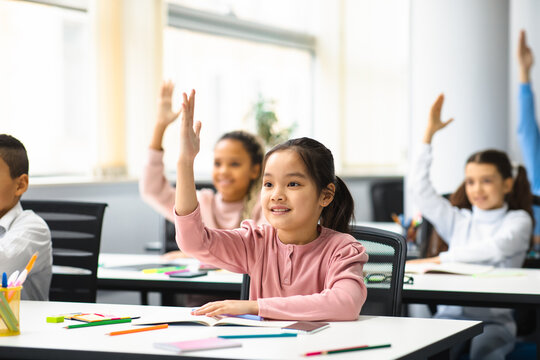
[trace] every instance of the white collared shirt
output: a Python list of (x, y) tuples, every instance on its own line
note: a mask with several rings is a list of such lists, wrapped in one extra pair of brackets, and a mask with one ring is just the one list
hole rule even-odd
[(32, 269), (23, 285), (21, 297), (25, 300), (48, 300), (49, 291), (52, 274), (52, 245), (50, 232), (48, 227), (43, 219), (30, 210), (23, 210), (20, 201), (0, 219), (0, 272), (6, 272), (8, 276), (17, 270), (20, 272), (24, 269), (34, 253), (39, 250), (39, 254)]

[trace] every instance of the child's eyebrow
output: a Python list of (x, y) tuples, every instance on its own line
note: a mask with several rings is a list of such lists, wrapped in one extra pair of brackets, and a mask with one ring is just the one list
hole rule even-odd
[[(295, 173), (289, 173), (284, 176), (287, 177), (294, 177), (307, 178), (307, 176), (305, 174), (297, 172), (293, 172)], [(263, 175), (265, 177), (272, 177), (272, 174), (270, 173), (265, 172)]]

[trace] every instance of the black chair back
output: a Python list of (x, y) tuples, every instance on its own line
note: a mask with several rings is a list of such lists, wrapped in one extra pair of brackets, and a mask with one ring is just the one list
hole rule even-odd
[(369, 257), (368, 261), (364, 266), (364, 278), (368, 291), (367, 299), (361, 311), (361, 315), (395, 316), (399, 316), (401, 312), (402, 291), (403, 285), (406, 254), (406, 240), (402, 235), (387, 231), (369, 227), (357, 226), (353, 226), (350, 233), (364, 246)]
[(39, 200), (21, 200), (22, 207), (27, 210), (32, 210), (46, 221), (51, 231), (53, 254), (53, 273), (49, 295), (49, 299), (53, 301), (96, 302), (98, 257), (100, 246), (102, 225), (105, 208), (108, 204), (102, 203)]
[(403, 179), (399, 179), (395, 180), (384, 180), (372, 182), (370, 188), (373, 218), (373, 221), (380, 222), (393, 222), (391, 215), (393, 213), (398, 214), (402, 214), (404, 210), (403, 200), (404, 196), (403, 189)]

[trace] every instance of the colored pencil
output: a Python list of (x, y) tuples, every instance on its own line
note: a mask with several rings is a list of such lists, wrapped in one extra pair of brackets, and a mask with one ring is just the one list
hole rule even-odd
[(132, 318), (126, 318), (124, 319), (108, 320), (92, 322), (80, 324), (71, 325), (64, 327), (67, 329), (80, 328), (85, 327), (96, 326), (113, 324), (131, 322)]
[(26, 266), (25, 268), (27, 271), (28, 274), (32, 269), (34, 265), (36, 259), (38, 255), (38, 252), (35, 252), (32, 256), (30, 260)]
[(149, 331), (153, 330), (164, 329), (168, 327), (168, 324), (160, 324), (158, 325), (140, 328), (111, 332), (106, 334), (107, 335), (113, 336), (127, 334), (135, 333), (140, 332)]
[(236, 335), (222, 335), (218, 336), (219, 338), (230, 339), (251, 338), (265, 338), (286, 337), (295, 337), (298, 335), (295, 333), (274, 333), (272, 334), (256, 334)]
[(312, 352), (304, 354), (304, 356), (308, 356), (323, 355), (338, 353), (354, 351), (368, 350), (373, 349), (384, 348), (391, 347), (391, 344), (382, 344), (380, 345), (365, 345), (353, 347), (338, 349), (320, 351)]
[(8, 301), (5, 296), (3, 292), (0, 292), (0, 316), (10, 331), (19, 331), (19, 323), (10, 306)]

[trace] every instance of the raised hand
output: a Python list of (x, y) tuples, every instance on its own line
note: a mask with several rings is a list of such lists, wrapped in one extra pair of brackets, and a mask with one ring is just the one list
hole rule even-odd
[(184, 92), (183, 96), (182, 113), (182, 119), (180, 127), (180, 147), (179, 156), (177, 164), (177, 178), (175, 202), (175, 208), (176, 214), (183, 216), (192, 213), (196, 208), (198, 204), (195, 188), (194, 172), (193, 168), (194, 164), (194, 160), (200, 148), (200, 136), (201, 122), (193, 122), (195, 99), (195, 92), (193, 89), (189, 97)]
[(441, 122), (441, 113), (442, 107), (444, 100), (444, 95), (440, 94), (439, 96), (433, 104), (431, 108), (430, 113), (428, 124), (425, 132), (424, 139), (424, 143), (430, 144), (433, 136), (436, 132), (442, 129), (452, 122), (453, 118), (450, 119), (445, 122)]
[(152, 138), (150, 144), (150, 148), (157, 150), (162, 150), (163, 135), (167, 127), (178, 118), (182, 110), (175, 112), (172, 109), (172, 96), (174, 89), (174, 84), (170, 81), (166, 81), (161, 84), (160, 95), (158, 102), (157, 116)]
[(158, 102), (157, 123), (162, 126), (166, 127), (178, 118), (182, 110), (175, 112), (172, 109), (172, 96), (174, 89), (174, 84), (170, 81), (166, 81), (161, 85), (160, 96)]
[(200, 149), (200, 134), (201, 124), (198, 120), (194, 125), (193, 116), (194, 118), (195, 90), (192, 90), (188, 98), (187, 93), (183, 93), (182, 118), (180, 129), (180, 150), (179, 161), (184, 161), (184, 160), (192, 163)]
[(194, 315), (204, 315), (212, 317), (214, 316), (226, 314), (231, 315), (236, 315), (249, 314), (258, 315), (259, 310), (257, 301), (237, 300), (226, 300), (213, 302), (208, 303), (197, 309), (191, 312)]
[(520, 82), (526, 83), (530, 81), (529, 74), (531, 68), (534, 62), (534, 59), (532, 51), (527, 45), (526, 38), (526, 34), (524, 30), (521, 30), (519, 39), (517, 56), (520, 67)]

